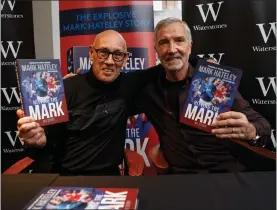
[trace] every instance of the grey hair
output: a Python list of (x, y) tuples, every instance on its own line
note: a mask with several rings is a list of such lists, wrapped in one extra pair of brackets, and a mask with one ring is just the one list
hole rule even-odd
[(181, 20), (177, 18), (171, 17), (164, 19), (158, 22), (158, 23), (155, 28), (154, 33), (155, 39), (157, 42), (157, 34), (159, 30), (165, 26), (170, 25), (168, 24), (179, 23), (183, 25), (185, 30), (187, 34), (187, 37), (189, 41), (192, 41), (192, 38), (191, 31), (186, 22)]

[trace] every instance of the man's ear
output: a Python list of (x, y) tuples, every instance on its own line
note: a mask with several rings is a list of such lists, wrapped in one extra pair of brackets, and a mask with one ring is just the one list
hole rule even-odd
[(193, 43), (191, 40), (189, 44), (190, 46), (190, 50), (189, 54), (191, 54), (192, 47)]
[(129, 52), (127, 52), (125, 57), (124, 60), (122, 67), (125, 67), (126, 64), (129, 56)]
[(92, 62), (93, 52), (94, 54), (93, 46), (91, 45), (89, 45), (89, 57)]

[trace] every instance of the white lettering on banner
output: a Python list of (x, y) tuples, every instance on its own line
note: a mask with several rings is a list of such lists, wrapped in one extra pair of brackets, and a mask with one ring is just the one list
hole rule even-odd
[(80, 68), (83, 69), (90, 69), (91, 66), (91, 62), (89, 58), (87, 57), (80, 57), (79, 60), (80, 58), (79, 62), (80, 60)]
[(270, 47), (256, 46), (252, 46), (253, 51), (256, 52), (265, 52), (276, 51), (276, 46)]
[(216, 21), (221, 7), (221, 5), (225, 2), (223, 1), (219, 2), (217, 2), (219, 6), (218, 7), (216, 14), (213, 7), (213, 4), (215, 3), (208, 3), (207, 6), (208, 4), (208, 9), (206, 13), (206, 16), (203, 10), (203, 4), (196, 5), (198, 8), (202, 17), (204, 23), (205, 23), (208, 17), (210, 11), (213, 18), (215, 22)]
[(24, 149), (22, 148), (18, 148), (20, 149), (3, 149), (3, 152), (6, 153), (15, 153), (24, 152)]
[[(276, 96), (276, 77), (268, 77), (269, 81), (267, 88), (264, 81), (264, 77), (256, 77), (256, 78), (258, 81), (262, 91), (264, 97), (268, 97), (267, 96), (270, 90), (272, 91), (273, 90)], [(252, 103), (258, 105), (275, 105), (276, 103), (276, 97), (275, 99), (267, 100), (255, 98), (253, 100), (252, 98)]]
[(11, 89), (11, 93), (9, 90), (10, 94), (7, 92), (7, 88), (1, 88), (2, 91), (8, 103), (9, 104), (10, 104), (14, 96), (15, 98), (16, 99), (18, 104), (20, 103), (20, 99), (19, 95), (17, 91), (17, 87), (12, 87), (8, 88)]
[(14, 41), (4, 41), (8, 43), (8, 48), (7, 46), (6, 51), (4, 48), (2, 43), (4, 42), (2, 40), (1, 43), (1, 50), (2, 54), (4, 57), (6, 59), (9, 52), (10, 51), (11, 51), (14, 57), (15, 60), (17, 58), (20, 47), (23, 42), (24, 41), (17, 41), (17, 47), (16, 51), (15, 48), (13, 44)]
[(14, 9), (14, 8), (16, 1), (14, 0), (15, 1), (7, 0), (8, 1), (5, 0), (1, 2), (1, 12), (6, 4), (7, 5), (8, 5), (11, 11), (15, 10)]
[(262, 36), (264, 42), (264, 46), (252, 46), (252, 50), (255, 52), (269, 52), (276, 51), (276, 44), (276, 40), (275, 40), (275, 42), (270, 42), (270, 43), (275, 45), (269, 46), (268, 47), (267, 41), (268, 43), (269, 38), (273, 36), (271, 35), (272, 33), (275, 37), (275, 39), (276, 39), (276, 26), (276, 22), (271, 22), (270, 24), (269, 22), (270, 27), (267, 33), (266, 31), (268, 27), (268, 25), (269, 24), (263, 23), (256, 24), (258, 27)]
[(268, 92), (269, 92), (271, 86), (273, 90), (276, 96), (277, 96), (276, 93), (276, 77), (268, 77), (270, 81), (266, 89), (264, 82), (264, 77), (256, 77), (256, 78), (259, 82), (261, 89), (263, 93), (264, 97), (266, 97)]
[(15, 147), (15, 146), (17, 139), (18, 139), (23, 147), (24, 143), (24, 142), (19, 139), (18, 135), (18, 131), (14, 131), (15, 135), (14, 134), (14, 138), (11, 133), (13, 132), (11, 131), (7, 131), (3, 133), (7, 133), (6, 134), (9, 140), (13, 147)]
[(276, 148), (276, 139), (274, 133), (275, 130), (273, 128), (271, 131), (271, 138), (274, 148)]
[[(216, 54), (214, 53), (212, 53), (207, 55), (211, 58), (212, 58), (216, 59), (218, 64), (220, 64), (222, 57), (225, 53), (218, 53), (217, 59), (214, 55)], [(204, 54), (198, 54), (197, 56), (201, 58), (202, 58), (206, 55)]]
[[(147, 156), (145, 151), (146, 149), (147, 144), (149, 140), (149, 139), (150, 138), (146, 137), (143, 142), (141, 146), (141, 142), (140, 138), (136, 138), (136, 149), (139, 154), (143, 157), (145, 164), (148, 167), (150, 167), (150, 163)], [(126, 138), (125, 143), (125, 148), (128, 148), (127, 145), (128, 143), (130, 150), (135, 151), (135, 146), (133, 140), (131, 139)]]
[[(203, 9), (203, 5), (205, 4), (200, 4), (196, 5), (200, 12), (200, 14), (204, 23), (206, 23), (206, 22), (208, 18), (210, 12), (214, 22), (216, 22), (218, 18), (219, 13), (221, 6), (224, 2), (225, 1), (219, 1), (221, 2), (216, 2), (218, 3), (218, 7), (216, 12), (215, 12), (213, 4), (215, 3), (208, 3), (207, 6), (208, 8), (206, 14), (205, 13)], [(227, 28), (227, 24), (225, 23), (220, 23), (222, 24), (212, 25), (194, 25), (193, 28), (196, 31), (202, 31), (211, 30), (222, 29)]]
[(270, 28), (268, 33), (266, 34), (264, 27), (264, 25), (265, 23), (256, 24), (259, 28), (262, 36), (265, 43), (267, 43), (268, 40), (270, 36), (271, 33), (272, 35), (272, 31), (275, 36), (275, 40), (276, 38), (276, 22), (271, 22), (273, 23), (268, 23), (270, 24)]
[(256, 99), (252, 99), (252, 103), (254, 104), (261, 105), (266, 105), (264, 104), (269, 105), (275, 105), (276, 104), (276, 100), (266, 100)]

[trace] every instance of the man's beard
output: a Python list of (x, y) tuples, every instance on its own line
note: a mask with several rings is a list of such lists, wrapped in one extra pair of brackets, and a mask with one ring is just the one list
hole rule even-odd
[[(167, 56), (164, 60), (163, 62), (162, 60), (162, 64), (164, 68), (168, 71), (177, 72), (184, 68), (185, 65), (184, 58), (183, 59), (180, 55), (176, 54), (177, 55)], [(171, 60), (174, 59), (174, 61), (170, 63), (170, 59)]]

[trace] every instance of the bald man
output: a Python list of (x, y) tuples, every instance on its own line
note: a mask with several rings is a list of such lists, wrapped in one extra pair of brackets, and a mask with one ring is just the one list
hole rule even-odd
[(124, 156), (124, 151), (127, 117), (133, 115), (132, 107), (136, 97), (149, 80), (155, 79), (160, 71), (140, 71), (128, 73), (120, 73), (121, 69), (126, 63), (128, 56), (127, 48), (125, 40), (118, 32), (111, 30), (107, 30), (97, 35), (94, 42), (90, 47), (90, 58), (93, 63), (92, 69), (89, 73), (72, 77), (64, 80), (65, 93), (69, 112), (69, 122), (57, 124), (43, 128), (38, 125), (32, 117), (25, 117), (22, 110), (16, 111), (19, 117), (18, 124), (19, 137), (24, 141), (30, 156), (32, 150), (30, 146), (34, 146), (35, 150), (41, 146), (40, 154), (44, 152), (51, 157), (51, 172), (66, 175), (119, 175), (119, 170), (118, 165), (121, 164)]
[(51, 172), (66, 175), (120, 175), (118, 165), (121, 165), (124, 155), (125, 137), (127, 118), (131, 113), (132, 104), (137, 93), (145, 84), (148, 77), (143, 71), (125, 74), (120, 74), (121, 69), (125, 64), (128, 58), (128, 54), (125, 40), (117, 31), (107, 30), (97, 35), (93, 44), (90, 48), (90, 58), (93, 63), (92, 71), (86, 74), (76, 76), (64, 80), (65, 93), (69, 112), (69, 122), (57, 124), (43, 128), (38, 125), (32, 117), (24, 117), (22, 110), (18, 110), (17, 114), (20, 118), (18, 122), (19, 137), (24, 141), (28, 148), (28, 153), (32, 150), (29, 146), (41, 147), (40, 153), (44, 152), (51, 155)]

